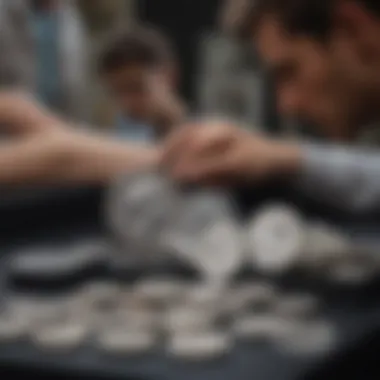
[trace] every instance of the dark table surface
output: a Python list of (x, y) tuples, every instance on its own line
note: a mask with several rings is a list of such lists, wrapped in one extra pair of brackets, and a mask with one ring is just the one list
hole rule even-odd
[[(271, 380), (300, 379), (320, 368), (334, 356), (355, 346), (364, 337), (377, 331), (380, 327), (380, 302), (377, 297), (380, 284), (375, 281), (363, 288), (335, 288), (304, 276), (295, 275), (276, 280), (282, 287), (299, 290), (307, 289), (317, 293), (327, 301), (325, 316), (334, 323), (341, 337), (338, 345), (330, 352), (318, 357), (294, 357), (284, 354), (268, 344), (241, 344), (224, 360), (203, 364), (192, 365), (171, 359), (162, 352), (156, 352), (141, 358), (123, 358), (107, 357), (91, 347), (85, 347), (69, 355), (51, 354), (38, 350), (27, 342), (22, 342), (6, 345), (0, 345), (0, 372), (15, 374), (25, 370), (29, 376), (32, 372), (50, 374), (56, 378), (60, 375), (75, 378), (144, 379), (219, 380), (242, 379)], [(4, 265), (10, 252), (32, 244), (61, 244), (69, 239), (80, 241), (90, 236), (98, 236), (105, 233), (101, 218), (103, 189), (68, 189), (64, 191), (36, 191), (36, 196), (23, 197), (17, 194), (17, 199), (0, 199), (0, 226), (1, 234), (0, 249)], [(365, 220), (330, 214), (331, 221), (345, 222), (344, 227), (361, 240), (380, 241), (380, 228), (375, 219)], [(0, 269), (0, 283), (3, 287), (3, 297), (7, 291), (4, 286), (7, 273)], [(328, 211), (315, 206), (310, 209), (319, 216)], [(302, 200), (303, 210), (306, 203)], [(0, 264), (1, 269), (7, 266)], [(256, 201), (248, 207), (252, 208)]]

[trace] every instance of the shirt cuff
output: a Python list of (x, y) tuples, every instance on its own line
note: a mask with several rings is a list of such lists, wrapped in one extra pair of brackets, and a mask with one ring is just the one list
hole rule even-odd
[(359, 162), (361, 161), (360, 156), (354, 151), (347, 147), (323, 146), (305, 144), (302, 148), (302, 163), (294, 182), (296, 189), (313, 199), (324, 202), (332, 206), (344, 209), (355, 209), (360, 198), (363, 182), (362, 173)]

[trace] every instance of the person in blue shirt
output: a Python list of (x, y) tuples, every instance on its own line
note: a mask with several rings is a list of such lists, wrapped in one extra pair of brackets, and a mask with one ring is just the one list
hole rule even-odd
[[(27, 33), (30, 44), (30, 60), (26, 63), (33, 68), (31, 72), (33, 84), (28, 87), (45, 105), (67, 118), (84, 123), (89, 122), (92, 116), (89, 80), (89, 61), (88, 39), (84, 24), (74, 1), (70, 0), (28, 0), (24, 3), (26, 18), (25, 33)], [(25, 46), (20, 47), (25, 50)]]
[(37, 60), (37, 93), (40, 99), (48, 106), (54, 109), (58, 109), (61, 102), (60, 97), (62, 90), (60, 70), (60, 26), (58, 16), (59, 3), (56, 1), (33, 1), (32, 12), (30, 13), (31, 19), (31, 25), (33, 29)]
[(134, 29), (114, 32), (105, 45), (99, 57), (99, 71), (106, 88), (113, 99), (119, 112), (116, 122), (116, 130), (117, 134), (133, 141), (154, 141), (167, 135), (172, 127), (181, 123), (185, 115), (185, 108), (177, 92), (178, 77), (176, 57), (170, 43), (160, 32), (147, 27), (139, 26)]

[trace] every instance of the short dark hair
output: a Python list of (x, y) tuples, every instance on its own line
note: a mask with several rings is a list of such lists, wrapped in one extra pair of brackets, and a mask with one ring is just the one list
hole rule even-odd
[[(259, 24), (262, 18), (266, 16), (275, 16), (287, 32), (304, 34), (322, 40), (328, 37), (332, 27), (334, 10), (338, 0), (245, 0), (240, 2), (235, 0), (235, 4), (241, 6), (242, 12), (235, 11), (235, 20), (230, 20), (230, 24), (233, 25), (232, 31), (234, 35), (242, 39), (248, 38)], [(352, 1), (359, 4), (380, 17), (380, 0), (341, 0), (344, 1)], [(233, 2), (234, 0), (228, 0)]]
[(125, 65), (134, 64), (142, 65), (150, 67), (164, 65), (171, 63), (175, 58), (173, 49), (169, 40), (160, 32), (153, 28), (140, 26), (129, 30), (114, 31), (107, 39), (99, 55), (99, 63), (98, 68), (101, 73), (108, 73), (124, 67)]

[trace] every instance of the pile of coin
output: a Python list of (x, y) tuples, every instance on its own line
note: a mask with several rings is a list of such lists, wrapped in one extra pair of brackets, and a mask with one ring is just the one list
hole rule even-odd
[(306, 271), (311, 271), (320, 276), (341, 283), (347, 283), (360, 284), (369, 280), (375, 275), (379, 266), (378, 255), (374, 254), (378, 249), (363, 247), (337, 228), (324, 222), (306, 220), (296, 209), (284, 204), (271, 204), (254, 213), (251, 221), (247, 226), (247, 243), (250, 262), (254, 267), (265, 273), (274, 274), (282, 274), (294, 268), (300, 268)]
[(217, 359), (228, 354), (241, 341), (257, 344), (265, 340), (279, 349), (295, 354), (302, 350), (311, 355), (329, 348), (335, 338), (335, 332), (329, 324), (321, 319), (323, 308), (321, 301), (311, 294), (283, 293), (268, 283), (251, 280), (222, 287), (206, 282), (188, 282), (168, 277), (149, 277), (130, 285), (105, 282), (93, 282), (82, 286), (73, 293), (57, 299), (37, 299), (18, 298), (9, 300), (0, 313), (0, 343), (27, 339), (38, 348), (50, 353), (69, 352), (90, 345), (107, 355), (146, 355), (158, 351), (176, 359), (196, 361)]
[[(141, 355), (160, 350), (173, 357), (192, 360), (210, 360), (226, 355), (241, 340), (257, 343), (264, 340), (289, 353), (315, 353), (328, 349), (337, 338), (335, 330), (328, 321), (323, 320), (321, 301), (310, 293), (283, 293), (267, 282), (250, 279), (240, 283), (234, 282), (234, 276), (245, 264), (266, 274), (282, 274), (296, 267), (316, 272), (335, 281), (360, 283), (375, 273), (378, 266), (363, 247), (359, 247), (340, 231), (324, 223), (306, 220), (296, 209), (284, 204), (271, 204), (255, 212), (250, 222), (245, 225), (235, 215), (233, 203), (226, 194), (213, 191), (183, 191), (155, 171), (132, 174), (116, 184), (111, 190), (106, 207), (108, 225), (125, 248), (122, 253), (142, 260), (144, 264), (174, 257), (200, 273), (199, 282), (190, 282), (168, 276), (143, 278), (129, 285), (106, 281), (85, 284), (68, 296), (55, 300), (11, 300), (0, 313), (0, 342), (27, 338), (40, 349), (71, 350), (91, 344), (106, 354), (117, 355)], [(85, 266), (88, 261), (104, 259), (96, 247), (87, 244), (72, 250), (72, 255), (62, 256), (46, 261), (44, 255), (38, 253), (17, 257), (12, 265), (20, 272), (33, 269), (35, 273), (51, 272), (51, 265), (72, 271), (73, 266)]]
[(121, 180), (111, 189), (106, 206), (106, 218), (111, 229), (118, 237), (126, 248), (124, 253), (130, 255), (141, 256), (141, 251), (150, 252), (153, 258), (174, 257), (197, 271), (205, 278), (215, 277), (215, 281), (225, 281), (240, 269), (242, 261), (241, 231), (231, 199), (227, 194), (208, 190), (187, 190), (180, 189), (168, 179), (156, 172), (149, 171), (136, 173)]
[(112, 188), (107, 204), (107, 215), (110, 226), (121, 238), (126, 249), (125, 254), (131, 256), (142, 257), (141, 252), (151, 252), (153, 258), (174, 257), (184, 264), (197, 270), (204, 280), (221, 284), (228, 283), (241, 268), (247, 265), (266, 274), (273, 275), (283, 274), (294, 268), (301, 268), (337, 282), (357, 284), (369, 280), (376, 272), (379, 260), (364, 247), (360, 247), (348, 236), (338, 229), (324, 222), (308, 220), (294, 207), (286, 204), (269, 204), (254, 212), (250, 221), (244, 223), (237, 217), (233, 201), (226, 193), (202, 189), (185, 191), (179, 188), (158, 172), (147, 171), (133, 174), (120, 181)]
[(109, 259), (110, 250), (107, 243), (100, 239), (89, 239), (89, 240), (71, 244), (64, 245), (59, 248), (55, 247), (35, 247), (15, 252), (11, 257), (9, 263), (9, 274), (13, 279), (20, 280), (26, 280), (30, 282), (51, 282), (68, 279), (73, 276), (98, 268), (106, 266)]

